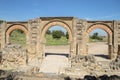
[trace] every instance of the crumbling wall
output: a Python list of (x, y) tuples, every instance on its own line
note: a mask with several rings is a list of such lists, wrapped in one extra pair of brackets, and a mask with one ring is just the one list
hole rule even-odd
[(11, 44), (13, 45), (8, 45), (3, 49), (2, 54), (1, 64), (2, 66), (0, 67), (7, 68), (17, 68), (18, 66), (25, 65), (27, 61), (27, 53), (26, 49), (17, 44)]

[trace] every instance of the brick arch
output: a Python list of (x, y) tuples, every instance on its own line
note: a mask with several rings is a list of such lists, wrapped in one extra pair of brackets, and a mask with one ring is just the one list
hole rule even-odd
[(12, 31), (17, 30), (17, 29), (22, 30), (27, 36), (28, 32), (28, 30), (22, 25), (16, 24), (11, 26), (7, 29), (6, 34), (6, 35), (10, 35)]
[(90, 32), (97, 28), (98, 28), (102, 29), (108, 33), (108, 35), (112, 35), (112, 31), (110, 27), (109, 29), (109, 26), (102, 24), (95, 24), (93, 25), (92, 25), (88, 28), (86, 32), (88, 33), (86, 34), (90, 34)]
[(42, 35), (43, 42), (42, 40), (43, 43), (45, 40), (45, 36), (48, 29), (53, 26), (59, 26), (63, 27), (68, 31), (69, 37), (69, 42), (73, 41), (72, 40), (72, 33), (70, 28), (69, 25), (64, 22), (56, 20), (57, 21), (51, 21), (49, 22), (43, 27), (41, 35)]

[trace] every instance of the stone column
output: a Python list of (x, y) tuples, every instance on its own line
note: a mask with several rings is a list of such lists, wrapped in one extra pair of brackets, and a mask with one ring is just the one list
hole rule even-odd
[(9, 44), (10, 43), (9, 38), (10, 37), (9, 34), (6, 34), (6, 44)]
[(73, 31), (74, 31), (75, 28), (74, 28), (75, 27), (75, 19), (73, 19), (73, 25), (72, 26), (73, 30), (72, 28), (72, 33), (73, 35), (72, 34), (72, 38), (71, 42), (69, 39), (70, 50), (69, 48), (69, 59), (73, 57), (75, 55), (74, 52), (74, 41), (73, 40), (75, 39), (74, 36), (74, 32)]
[(82, 26), (83, 24), (82, 28), (83, 26), (82, 31), (82, 48), (83, 50), (82, 52), (85, 56), (88, 52), (88, 42), (89, 38), (88, 40), (89, 36), (86, 31), (87, 27), (87, 23), (86, 20), (83, 20)]
[(76, 46), (75, 48), (75, 43), (72, 41), (70, 44), (70, 57), (68, 58), (70, 58), (76, 55), (75, 50)]
[(72, 36), (72, 41), (70, 41), (70, 57), (72, 57), (76, 55), (77, 51), (76, 50), (77, 46), (75, 45), (77, 45), (76, 32), (76, 24), (77, 18), (74, 18), (73, 20), (73, 24), (71, 28), (72, 31), (71, 31), (73, 35)]
[(1, 50), (5, 47), (6, 43), (6, 36), (5, 32), (6, 24), (8, 24), (4, 21), (1, 25), (2, 30), (1, 39)]
[(117, 53), (117, 38), (118, 40), (117, 32), (117, 28), (115, 20), (114, 23), (114, 36), (113, 34), (114, 38), (114, 53)]
[(113, 59), (113, 55), (114, 57), (113, 52), (113, 45), (111, 44), (108, 45), (108, 50), (109, 56), (108, 57), (109, 59)]
[(113, 57), (113, 47), (112, 38), (112, 34), (109, 34), (108, 39), (108, 44), (109, 42), (108, 46), (108, 50), (109, 58), (112, 59)]
[(117, 55), (118, 49), (118, 28), (117, 23), (119, 22), (115, 21), (114, 22), (114, 36), (113, 34), (114, 38), (114, 55)]

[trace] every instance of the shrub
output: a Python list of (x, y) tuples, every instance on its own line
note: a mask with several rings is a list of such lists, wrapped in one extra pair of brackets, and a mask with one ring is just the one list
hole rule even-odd
[(61, 31), (57, 30), (56, 30), (52, 32), (52, 37), (58, 39), (60, 39), (62, 36)]

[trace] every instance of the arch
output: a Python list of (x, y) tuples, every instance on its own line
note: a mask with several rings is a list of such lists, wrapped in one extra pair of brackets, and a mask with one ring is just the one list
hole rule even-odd
[[(86, 29), (87, 41), (89, 40), (89, 36), (90, 32), (97, 28), (99, 28), (105, 31), (108, 35), (108, 56), (110, 59), (113, 51), (112, 49), (113, 43), (113, 38), (112, 40), (113, 33), (112, 29), (107, 25), (102, 23), (96, 23), (98, 24), (94, 24), (88, 27), (87, 31)], [(87, 51), (88, 51), (88, 50), (87, 49)]]
[(94, 24), (89, 27), (88, 28), (86, 32), (89, 34), (90, 32), (97, 28), (98, 28), (102, 29), (108, 33), (108, 35), (112, 35), (112, 31), (110, 27), (104, 24)]
[(72, 40), (72, 32), (69, 26), (69, 25), (62, 21), (56, 20), (48, 22), (44, 27), (43, 25), (42, 33), (41, 33), (43, 41), (41, 42), (45, 42), (45, 36), (48, 29), (53, 26), (61, 26), (65, 28), (68, 32), (69, 36), (69, 42), (73, 41)]
[(5, 35), (6, 33), (6, 40), (5, 40), (8, 45), (9, 41), (9, 37), (12, 32), (13, 31), (18, 29), (23, 31), (26, 35), (26, 42), (28, 39), (28, 31), (25, 27), (24, 25), (18, 24), (14, 24), (10, 26), (7, 28)]
[(17, 29), (19, 29), (23, 31), (26, 35), (28, 34), (28, 30), (22, 25), (18, 24), (13, 24), (15, 25), (11, 25), (10, 28), (9, 26), (6, 32), (6, 35), (10, 35), (12, 31), (13, 31)]

